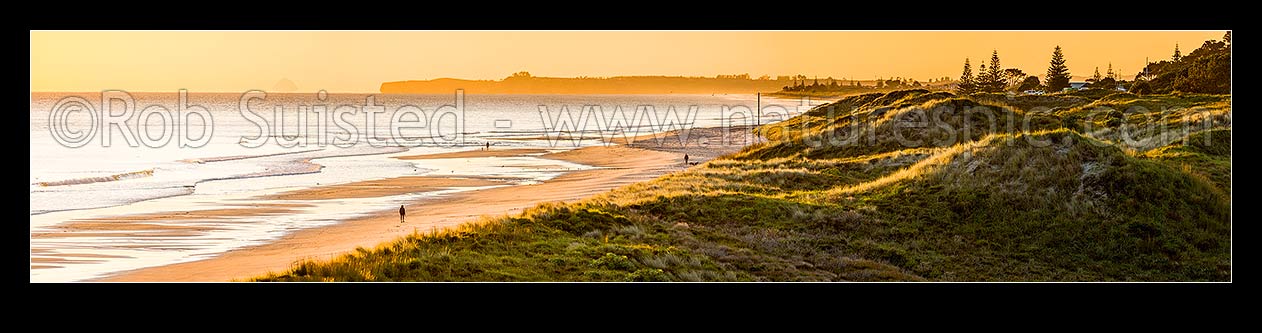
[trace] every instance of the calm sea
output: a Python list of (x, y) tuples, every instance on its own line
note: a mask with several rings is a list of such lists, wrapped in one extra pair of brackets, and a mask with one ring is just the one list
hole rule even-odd
[[(544, 148), (560, 150), (603, 144), (599, 138), (628, 137), (691, 127), (712, 127), (753, 124), (757, 102), (754, 95), (463, 95), (269, 94), (249, 99), (239, 93), (119, 93), (103, 107), (101, 93), (32, 93), (30, 116), (30, 225), (32, 233), (59, 232), (55, 225), (73, 220), (148, 213), (232, 208), (259, 201), (256, 197), (308, 187), (412, 175), (493, 176), (516, 179), (510, 186), (540, 182), (588, 166), (535, 157), (481, 158), (450, 160), (397, 160), (394, 156), (474, 150), (489, 144), (494, 148)], [(206, 230), (197, 235), (140, 234), (72, 237), (31, 237), (31, 281), (79, 281), (122, 271), (207, 258), (238, 247), (265, 243), (295, 230), (326, 225), (393, 207), (418, 198), (479, 189), (475, 187), (377, 198), (299, 201), (309, 206), (294, 213), (218, 221), (164, 221), (169, 224), (194, 223)], [(762, 124), (783, 119), (820, 102), (763, 98)], [(131, 117), (122, 118), (131, 103)]]

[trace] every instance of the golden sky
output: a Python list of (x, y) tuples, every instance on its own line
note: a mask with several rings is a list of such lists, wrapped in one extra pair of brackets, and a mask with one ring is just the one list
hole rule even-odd
[(1108, 62), (1128, 76), (1141, 69), (1145, 56), (1155, 60), (1170, 58), (1176, 42), (1186, 54), (1208, 39), (1221, 39), (1224, 31), (1080, 31), (1060, 32), (1036, 31), (521, 31), (31, 31), (30, 36), (31, 91), (98, 91), (103, 89), (172, 92), (184, 87), (193, 92), (239, 92), (249, 89), (271, 89), (281, 78), (289, 78), (301, 91), (376, 92), (381, 82), (433, 78), (501, 79), (516, 71), (528, 71), (537, 76), (571, 77), (576, 76), (657, 75), (711, 76), (724, 74), (832, 76), (838, 78), (911, 77), (922, 81), (939, 77), (959, 77), (964, 58), (970, 58), (975, 67), (997, 49), (1004, 67), (1017, 67), (1029, 74), (1044, 74), (1054, 45), (1062, 45), (1073, 76), (1088, 76), (1097, 65), (1103, 74)]

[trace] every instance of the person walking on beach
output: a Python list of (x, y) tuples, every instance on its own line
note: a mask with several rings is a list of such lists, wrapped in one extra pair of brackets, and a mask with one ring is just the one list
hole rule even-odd
[(488, 143), (487, 141), (485, 150), (488, 151), (489, 151), (490, 145), (489, 141)]
[(403, 205), (401, 205), (399, 210), (400, 218), (400, 223), (404, 223), (405, 221), (405, 217), (406, 213), (405, 209)]
[(684, 158), (685, 162), (685, 165), (688, 165), (689, 158), (688, 154), (685, 154)]

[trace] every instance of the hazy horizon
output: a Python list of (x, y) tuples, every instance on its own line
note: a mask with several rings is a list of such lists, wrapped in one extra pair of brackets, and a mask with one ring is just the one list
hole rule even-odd
[[(1224, 31), (621, 31), (229, 31), (31, 31), (30, 91), (34, 92), (87, 92), (111, 89), (153, 92), (174, 92), (182, 88), (194, 92), (239, 92), (252, 89), (272, 91), (279, 86), (294, 88), (286, 92), (376, 93), (382, 82), (447, 78), (496, 81), (521, 70), (542, 77), (678, 76), (705, 77), (748, 73), (751, 77), (797, 75), (871, 80), (877, 78), (905, 77), (923, 81), (944, 77), (957, 78), (966, 57), (976, 66), (989, 60), (991, 50), (998, 50), (1004, 68), (1019, 68), (1033, 75), (1042, 75), (1054, 45), (1063, 46), (1072, 76), (1089, 77), (1097, 66), (1102, 73), (1111, 62), (1115, 71), (1128, 76), (1139, 70), (1145, 58), (1156, 62), (1170, 57), (1177, 42), (1185, 55), (1206, 40), (1220, 39)], [(85, 50), (102, 50), (91, 57), (83, 56)]]
[(1232, 63), (1231, 31), (270, 31), (30, 31), (30, 75), (28, 204), (29, 282), (754, 282), (1232, 282)]

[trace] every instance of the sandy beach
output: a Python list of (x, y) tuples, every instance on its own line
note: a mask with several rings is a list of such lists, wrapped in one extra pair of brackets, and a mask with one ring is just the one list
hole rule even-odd
[(285, 192), (262, 198), (280, 200), (313, 200), (351, 198), (364, 198), (377, 197), (401, 194), (435, 191), (452, 187), (474, 187), (500, 185), (506, 184), (502, 179), (462, 177), (458, 178), (425, 176), (406, 176), (386, 179), (364, 181), (342, 184), (322, 186)]
[(675, 153), (681, 156), (688, 155), (690, 162), (702, 163), (723, 155), (739, 151), (746, 146), (764, 140), (752, 134), (753, 126), (734, 126), (723, 128), (692, 128), (685, 133), (681, 131), (674, 131), (636, 136), (631, 138), (616, 137), (606, 142), (623, 145), (628, 147)]
[[(742, 285), (891, 283), (1233, 283), (1234, 279), (1234, 65), (1230, 19), (1178, 14), (1179, 28), (1082, 28), (1082, 23), (1041, 30), (1017, 28), (931, 29), (866, 28), (843, 19), (829, 20), (839, 27), (733, 27), (731, 18), (659, 10), (623, 20), (646, 28), (495, 28), (499, 16), (468, 17), (462, 29), (436, 29), (426, 20), (396, 19), (378, 29), (319, 29), (291, 8), (276, 16), (208, 14), (202, 21), (267, 22), (261, 29), (118, 29), (64, 18), (68, 10), (35, 11), (28, 37), (28, 283), (34, 288), (160, 284), (290, 288), (339, 282), (449, 286), (533, 283), (605, 283), (615, 288), (713, 282), (735, 292)], [(698, 30), (671, 29), (672, 22), (713, 19)], [(425, 301), (436, 298), (431, 288), (420, 294), (385, 294)], [(528, 18), (556, 26), (579, 20)], [(72, 21), (78, 29), (42, 27)], [(179, 11), (184, 19), (211, 8)]]
[(519, 156), (546, 153), (547, 149), (527, 148), (519, 148), (515, 149), (504, 149), (478, 150), (455, 152), (420, 155), (404, 156), (396, 158), (403, 160), (417, 160), (432, 159), (455, 158), (497, 157)]
[[(301, 204), (251, 204), (237, 206), (233, 208), (161, 212), (107, 217), (68, 221), (52, 227), (53, 231), (31, 233), (30, 238), (126, 236), (136, 236), (137, 232), (151, 237), (168, 236), (189, 236), (214, 227), (207, 227), (165, 224), (164, 221), (207, 221), (222, 220), (228, 217), (273, 215), (291, 213), (293, 209), (305, 206)], [(48, 259), (32, 258), (33, 263)]]
[[(371, 247), (414, 232), (449, 227), (473, 220), (480, 215), (514, 214), (525, 208), (544, 202), (576, 200), (635, 182), (651, 179), (666, 173), (683, 169), (682, 153), (617, 146), (582, 148), (566, 152), (547, 154), (540, 157), (594, 166), (599, 169), (573, 171), (539, 184), (501, 187), (457, 193), (434, 199), (424, 199), (410, 203), (407, 223), (400, 225), (396, 211), (387, 211), (329, 226), (306, 229), (289, 234), (272, 243), (233, 250), (213, 258), (197, 261), (142, 269), (115, 274), (95, 281), (231, 281), (283, 270), (296, 261), (311, 258), (329, 258), (359, 247)], [(496, 184), (497, 180), (471, 178), (455, 179), (436, 177), (399, 177), (390, 179), (318, 187), (282, 193), (277, 198), (309, 199), (381, 196), (413, 191), (418, 192), (445, 186), (475, 186)], [(489, 150), (399, 157), (403, 159), (515, 156), (544, 153), (537, 149)], [(148, 219), (162, 219), (172, 214), (158, 214), (151, 217), (125, 217), (130, 223), (142, 223)], [(214, 218), (213, 212), (197, 212), (200, 217)], [(247, 210), (227, 212), (232, 214), (255, 213)]]

